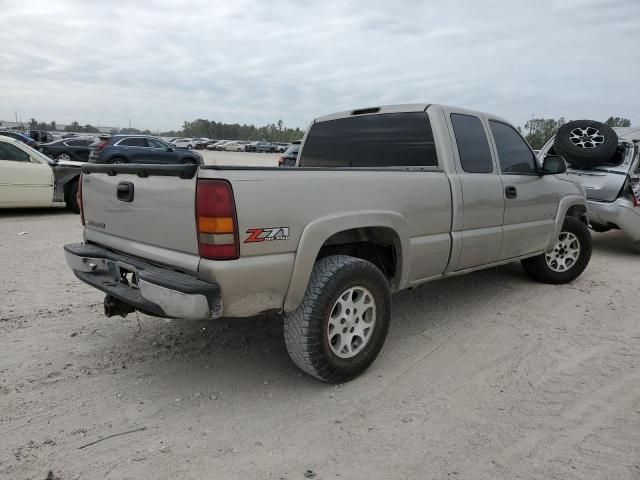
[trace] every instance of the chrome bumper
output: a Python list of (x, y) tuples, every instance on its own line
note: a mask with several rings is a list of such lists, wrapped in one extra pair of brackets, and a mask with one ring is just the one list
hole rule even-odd
[(587, 215), (592, 222), (604, 225), (611, 223), (617, 225), (623, 233), (624, 233), (633, 241), (640, 241), (640, 207), (634, 207), (632, 201), (624, 198), (619, 198), (613, 202), (602, 202), (591, 200), (587, 200)]
[(153, 265), (138, 259), (115, 253), (95, 245), (85, 244), (69, 244), (64, 247), (66, 262), (80, 280), (131, 306), (140, 311), (154, 316), (196, 320), (222, 317), (223, 307), (219, 286), (214, 283), (207, 283), (189, 275)]

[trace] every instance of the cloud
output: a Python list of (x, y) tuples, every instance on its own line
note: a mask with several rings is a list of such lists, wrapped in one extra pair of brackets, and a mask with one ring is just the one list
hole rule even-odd
[(640, 31), (636, 26), (640, 5), (636, 0), (618, 1), (567, 0), (529, 2), (481, 1), (385, 1), (265, 2), (238, 0), (232, 2), (184, 1), (97, 2), (32, 0), (28, 2), (0, 1), (3, 23), (0, 35), (0, 120), (11, 120), (16, 110), (22, 118), (125, 126), (130, 118), (135, 126), (156, 129), (178, 128), (184, 121), (200, 117), (222, 121), (263, 124), (283, 119), (286, 125), (305, 127), (313, 117), (339, 110), (387, 103), (440, 102), (493, 112), (522, 125), (532, 116), (603, 119), (615, 113), (640, 123), (640, 97), (636, 94), (640, 71), (637, 59)]

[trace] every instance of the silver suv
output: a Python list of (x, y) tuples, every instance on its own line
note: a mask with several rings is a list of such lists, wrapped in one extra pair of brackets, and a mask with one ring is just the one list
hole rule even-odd
[(541, 159), (550, 154), (561, 154), (566, 158), (570, 166), (567, 172), (568, 177), (581, 184), (587, 196), (587, 212), (591, 228), (597, 232), (603, 232), (613, 229), (619, 229), (640, 247), (640, 153), (639, 149), (640, 131), (639, 127), (611, 128), (601, 123), (587, 120), (579, 120), (565, 124), (544, 146), (537, 157)]

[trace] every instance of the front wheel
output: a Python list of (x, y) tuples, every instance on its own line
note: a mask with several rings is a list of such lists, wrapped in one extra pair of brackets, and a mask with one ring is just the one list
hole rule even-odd
[(61, 153), (57, 155), (56, 158), (59, 161), (70, 161), (72, 160), (70, 155), (67, 153)]
[(589, 262), (592, 250), (591, 237), (588, 226), (575, 217), (566, 217), (560, 235), (552, 251), (523, 260), (521, 263), (526, 273), (540, 282), (552, 284), (561, 284), (570, 282), (577, 278), (585, 269)]
[(388, 281), (380, 270), (373, 264), (363, 259), (342, 255), (334, 255), (319, 260), (314, 266), (309, 283), (302, 302), (295, 311), (284, 314), (284, 333), (287, 350), (294, 363), (305, 372), (327, 383), (339, 383), (351, 380), (366, 370), (379, 354), (385, 340), (390, 322), (391, 308), (391, 296)]

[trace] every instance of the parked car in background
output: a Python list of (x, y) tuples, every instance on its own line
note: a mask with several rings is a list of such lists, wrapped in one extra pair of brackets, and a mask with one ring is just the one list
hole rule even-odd
[(86, 162), (89, 160), (90, 146), (95, 141), (95, 137), (74, 137), (76, 138), (61, 139), (48, 143), (42, 144), (39, 148), (42, 153), (54, 159), (61, 161), (72, 161)]
[(193, 147), (197, 150), (204, 150), (206, 147), (207, 149), (207, 145), (210, 141), (212, 141), (207, 138), (197, 138), (193, 140)]
[(640, 247), (640, 127), (619, 127), (611, 128), (602, 123), (590, 120), (577, 120), (563, 125), (558, 131), (541, 149), (539, 158), (552, 154), (558, 154), (565, 157), (570, 167), (567, 172), (567, 177), (581, 184), (587, 195), (587, 213), (591, 228), (597, 232), (603, 232), (613, 229), (619, 229)]
[(177, 148), (185, 149), (189, 150), (194, 148), (196, 141), (195, 139), (189, 138), (178, 138), (173, 141), (172, 144)]
[(78, 184), (81, 163), (70, 161), (55, 161), (27, 145), (20, 140), (5, 136), (0, 136), (0, 208), (45, 207), (66, 207), (75, 212), (79, 212), (77, 200)]
[(282, 143), (278, 142), (273, 144), (275, 147), (275, 152), (278, 153), (283, 153), (289, 148), (290, 144), (288, 143)]
[(211, 145), (207, 146), (207, 149), (212, 150), (220, 151), (224, 150), (224, 145), (233, 141), (229, 140), (219, 140), (221, 141), (216, 142)]
[(27, 132), (27, 136), (28, 136), (40, 144), (52, 142), (58, 140), (62, 137), (61, 136), (46, 131), (40, 130), (30, 130)]
[(278, 164), (281, 167), (295, 167), (301, 144), (301, 140), (297, 140), (299, 141), (294, 141), (279, 159)]
[(93, 163), (109, 163), (113, 164), (134, 163), (173, 164), (192, 164), (203, 165), (203, 159), (198, 153), (176, 148), (152, 136), (138, 135), (121, 135), (103, 135), (90, 146), (91, 150), (89, 161)]
[(263, 141), (253, 141), (255, 142), (250, 142), (245, 145), (245, 151), (256, 152), (274, 152), (276, 147), (275, 145), (269, 142)]
[(28, 145), (33, 148), (38, 148), (37, 142), (28, 136), (22, 133), (13, 131), (5, 130), (0, 130), (0, 135), (18, 140)]
[(223, 146), (223, 150), (228, 151), (234, 151), (238, 152), (245, 151), (245, 146), (250, 142), (246, 141), (232, 141), (227, 143)]

